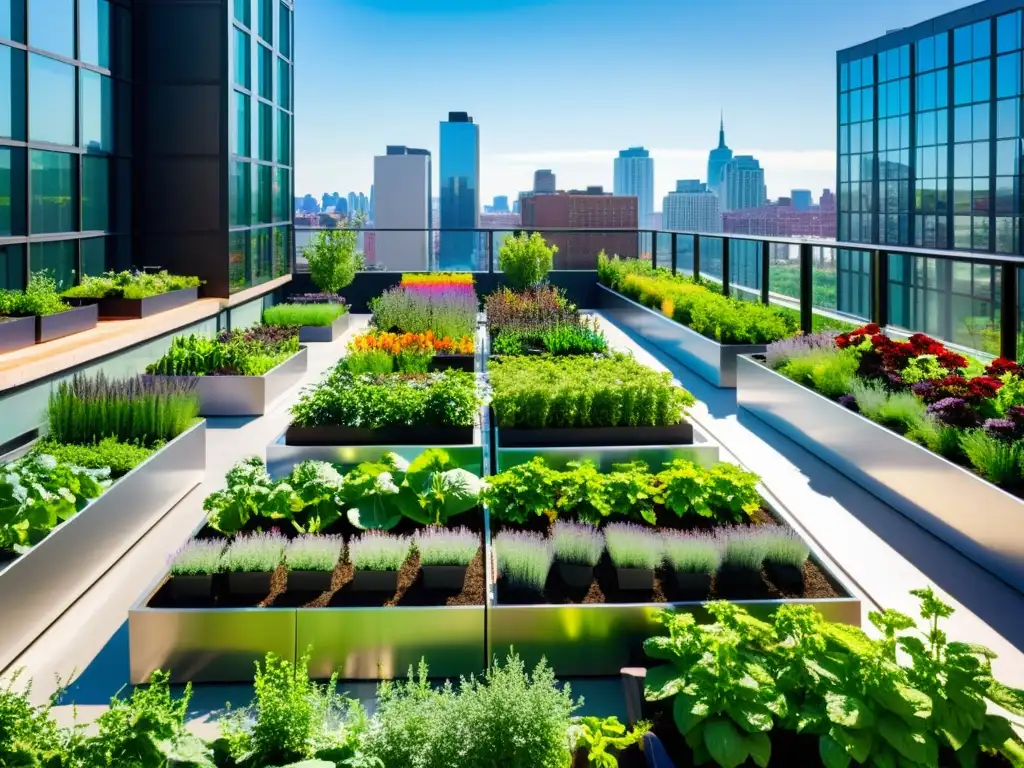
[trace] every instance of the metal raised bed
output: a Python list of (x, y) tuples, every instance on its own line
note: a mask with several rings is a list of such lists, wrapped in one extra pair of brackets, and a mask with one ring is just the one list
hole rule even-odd
[(1024, 501), (1004, 491), (966, 469), (792, 381), (747, 356), (739, 358), (738, 404), (850, 478), (886, 503), (1018, 590), (1024, 591)]
[(55, 528), (44, 540), (0, 571), (0, 669), (9, 664), (99, 578), (182, 498), (204, 479), (206, 458), (206, 423), (200, 422), (165, 446), (114, 484), (75, 516)]
[(159, 377), (194, 381), (200, 401), (200, 414), (204, 416), (264, 416), (269, 405), (297, 383), (308, 370), (308, 352), (306, 347), (300, 347), (298, 352), (262, 376), (232, 376)]
[[(510, 605), (500, 604), (497, 599), (496, 570), (490, 536), (490, 516), (485, 517), (486, 552), (485, 567), (487, 603), (487, 658), (504, 657), (512, 647), (523, 659), (528, 669), (544, 656), (558, 677), (616, 675), (625, 666), (644, 666), (643, 640), (664, 632), (664, 627), (655, 620), (655, 615), (666, 608), (693, 613), (700, 621), (708, 616), (702, 602)], [(781, 604), (804, 604), (814, 606), (828, 620), (861, 626), (861, 602), (858, 597), (849, 596), (836, 598), (738, 600), (732, 601), (746, 608), (752, 615), (763, 618), (772, 614)], [(854, 591), (814, 553), (812, 541), (812, 557), (822, 570), (848, 595), (854, 595)]]
[(668, 317), (644, 306), (603, 285), (599, 285), (600, 305), (603, 314), (618, 325), (629, 330), (648, 341), (677, 361), (718, 387), (734, 389), (737, 385), (737, 357), (746, 354), (764, 354), (767, 345), (733, 345), (721, 344), (700, 334)]
[(66, 302), (75, 306), (98, 305), (99, 319), (140, 319), (184, 306), (198, 300), (198, 287), (193, 287), (163, 293), (138, 299), (116, 298), (65, 298)]
[(0, 354), (33, 346), (36, 342), (36, 321), (35, 316), (29, 317), (0, 317)]
[(350, 312), (345, 312), (331, 323), (329, 326), (300, 326), (299, 343), (329, 342), (333, 342), (342, 336), (348, 330), (350, 319)]
[(94, 305), (88, 305), (49, 315), (38, 316), (36, 328), (36, 343), (42, 343), (58, 339), (94, 328), (98, 321), (98, 307)]

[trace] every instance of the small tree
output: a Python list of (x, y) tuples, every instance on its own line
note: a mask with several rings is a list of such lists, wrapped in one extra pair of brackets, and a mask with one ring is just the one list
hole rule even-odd
[(499, 250), (499, 268), (503, 272), (514, 289), (524, 290), (541, 284), (553, 267), (553, 256), (559, 249), (555, 246), (549, 246), (541, 235), (535, 232), (531, 234), (522, 232), (506, 239)]
[(358, 232), (364, 221), (363, 216), (358, 216), (351, 222), (356, 228), (319, 230), (312, 239), (305, 252), (309, 265), (312, 280), (321, 290), (330, 295), (334, 295), (353, 282), (356, 272), (363, 267), (363, 255), (357, 250)]

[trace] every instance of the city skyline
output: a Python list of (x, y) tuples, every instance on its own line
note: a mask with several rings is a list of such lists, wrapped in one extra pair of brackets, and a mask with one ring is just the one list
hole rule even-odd
[[(565, 0), (510, 0), (502, 3), (443, 0), (429, 4), (390, 0), (311, 0), (297, 20), (296, 35), (308, 61), (327, 61), (342, 47), (351, 58), (369, 63), (345, 88), (344, 104), (323, 97), (322, 78), (296, 64), (297, 134), (296, 193), (369, 188), (374, 154), (382, 143), (422, 146), (438, 154), (437, 124), (450, 110), (467, 109), (480, 127), (481, 201), (532, 189), (533, 171), (549, 167), (558, 175), (560, 188), (613, 187), (613, 159), (623, 147), (645, 145), (655, 160), (655, 201), (671, 191), (679, 178), (705, 178), (708, 151), (716, 145), (720, 111), (724, 111), (733, 153), (756, 156), (765, 169), (769, 197), (776, 198), (795, 188), (834, 188), (836, 159), (835, 51), (965, 5), (964, 0), (919, 0), (816, 4), (803, 0), (782, 0), (769, 6), (752, 0), (736, 0), (718, 7), (654, 0), (636, 0), (629, 12), (640, 24), (656, 17), (636, 64), (581, 79), (577, 69), (559, 71), (539, 52), (556, 48), (569, 59), (588, 60), (603, 46), (621, 44), (621, 3)], [(710, 56), (723, 24), (741, 45), (743, 54), (733, 57)], [(528, 80), (529, 100), (508, 99), (508, 85)], [(516, 62), (508, 77), (498, 73)]]

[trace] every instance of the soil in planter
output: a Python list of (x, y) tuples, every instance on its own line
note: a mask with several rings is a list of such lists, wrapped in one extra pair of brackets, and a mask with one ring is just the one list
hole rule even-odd
[[(691, 590), (680, 589), (671, 568), (662, 567), (656, 571), (654, 586), (650, 592), (618, 589), (617, 573), (606, 553), (594, 570), (594, 578), (588, 587), (568, 587), (560, 577), (557, 564), (553, 565), (543, 593), (531, 593), (509, 590), (500, 575), (497, 582), (499, 603), (508, 604), (566, 604), (699, 602), (709, 599), (762, 599), (801, 598), (812, 599), (841, 597), (843, 590), (816, 564), (809, 559), (803, 568), (804, 590), (799, 592), (773, 582), (762, 568), (760, 575), (761, 585), (755, 590), (758, 594), (737, 594), (729, 589), (729, 595), (719, 591), (716, 577), (712, 578), (710, 593), (696, 596)], [(658, 509), (657, 516), (659, 523), (658, 530), (679, 530), (712, 529), (705, 521), (683, 520), (666, 510)], [(552, 523), (546, 519), (538, 517), (523, 525), (509, 525), (491, 520), (495, 533), (504, 528), (548, 532)], [(768, 510), (761, 510), (753, 516), (754, 523), (760, 525), (782, 525)]]

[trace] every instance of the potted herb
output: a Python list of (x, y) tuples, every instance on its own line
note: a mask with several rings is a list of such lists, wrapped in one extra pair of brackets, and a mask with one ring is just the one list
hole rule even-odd
[(757, 529), (736, 527), (724, 532), (725, 546), (724, 558), (717, 579), (719, 592), (740, 595), (746, 597), (755, 596), (764, 591), (764, 584), (761, 572), (767, 550), (767, 541), (763, 532)]
[(616, 570), (619, 588), (623, 590), (651, 590), (654, 586), (655, 570), (661, 565), (663, 553), (661, 539), (653, 530), (633, 523), (615, 523), (605, 527), (605, 539), (609, 555)]
[(603, 534), (593, 526), (585, 523), (577, 523), (558, 520), (554, 525), (551, 538), (560, 576), (569, 587), (588, 588), (593, 580), (593, 571), (605, 549), (605, 540)]
[(667, 532), (662, 540), (666, 563), (673, 569), (678, 588), (688, 594), (704, 596), (710, 593), (712, 578), (719, 568), (723, 559), (724, 542), (720, 537), (704, 532), (684, 533), (680, 532)]
[(271, 306), (264, 310), (263, 321), (266, 325), (272, 326), (299, 327), (299, 342), (332, 342), (346, 329), (349, 319), (346, 305), (342, 302), (330, 302), (328, 303), (288, 303)]
[(766, 547), (764, 561), (764, 569), (770, 581), (780, 588), (790, 592), (804, 593), (804, 567), (809, 557), (809, 548), (793, 530), (781, 529), (765, 531)]
[(225, 541), (218, 539), (191, 539), (171, 556), (170, 568), (172, 593), (175, 599), (182, 600), (210, 597), (213, 574), (219, 571)]
[(359, 591), (371, 591), (394, 592), (398, 589), (398, 571), (409, 556), (412, 542), (408, 537), (393, 535), (380, 531), (367, 531), (349, 542), (348, 550), (349, 560), (355, 570), (352, 581), (352, 589)]
[[(9, 319), (15, 324), (7, 323), (0, 332), (0, 351), (8, 351), (19, 347), (11, 346), (12, 339), (3, 340), (3, 332), (16, 330), (21, 334), (19, 346), (23, 347), (60, 338), (93, 328), (97, 323), (98, 315), (96, 306), (74, 308), (63, 300), (58, 293), (55, 280), (44, 273), (32, 274), (25, 291), (0, 290), (0, 320)], [(34, 331), (29, 332), (29, 324)], [(18, 320), (27, 321), (19, 324)]]
[(498, 572), (508, 583), (511, 588), (539, 593), (543, 592), (554, 557), (554, 549), (551, 542), (541, 534), (522, 531), (502, 531), (493, 540)]
[(330, 590), (333, 573), (340, 557), (344, 542), (340, 535), (304, 535), (293, 539), (288, 545), (285, 551), (285, 559), (288, 570), (287, 589), (292, 592), (315, 592), (320, 593)]
[(223, 553), (221, 560), (221, 570), (227, 572), (229, 588), (232, 594), (241, 595), (259, 595), (266, 596), (270, 592), (272, 576), (281, 561), (287, 541), (278, 531), (268, 533), (258, 533), (237, 536)]
[(461, 590), (465, 581), (466, 570), (479, 550), (479, 536), (465, 527), (449, 530), (442, 528), (432, 527), (416, 534), (415, 543), (423, 576), (424, 587), (428, 589), (447, 590)]

